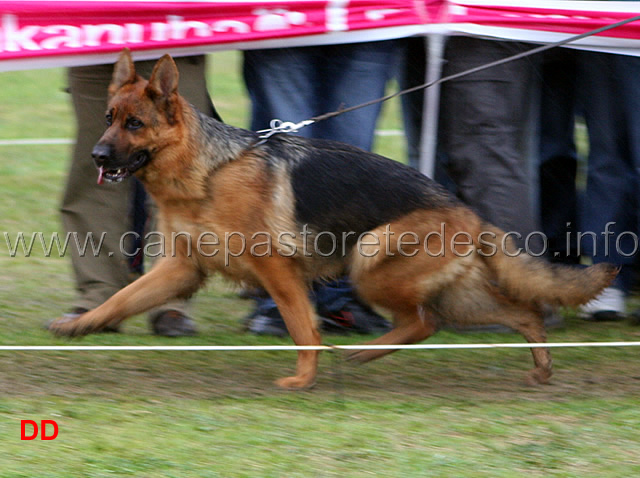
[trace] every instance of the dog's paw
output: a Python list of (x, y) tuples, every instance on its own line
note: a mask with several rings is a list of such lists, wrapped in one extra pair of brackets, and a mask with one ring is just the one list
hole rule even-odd
[(80, 319), (84, 316), (74, 316), (70, 313), (69, 315), (65, 315), (55, 320), (49, 324), (48, 329), (51, 332), (55, 335), (61, 337), (74, 337), (88, 334), (90, 331), (83, 320)]
[(530, 386), (536, 386), (548, 384), (552, 374), (551, 370), (539, 368), (535, 368), (528, 372), (526, 379), (526, 383)]
[(293, 376), (279, 379), (275, 382), (277, 386), (287, 390), (304, 390), (312, 388), (315, 384), (315, 379), (305, 377)]

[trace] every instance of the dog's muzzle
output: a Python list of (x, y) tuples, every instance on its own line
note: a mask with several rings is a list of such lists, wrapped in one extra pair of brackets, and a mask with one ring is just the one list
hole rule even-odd
[(112, 165), (115, 161), (113, 147), (107, 144), (96, 144), (92, 151), (92, 157), (98, 170), (98, 184), (103, 184), (104, 180), (111, 182), (119, 182), (131, 175), (147, 163), (150, 158), (150, 153), (146, 150), (139, 151), (133, 154), (128, 158), (127, 165), (113, 169)]

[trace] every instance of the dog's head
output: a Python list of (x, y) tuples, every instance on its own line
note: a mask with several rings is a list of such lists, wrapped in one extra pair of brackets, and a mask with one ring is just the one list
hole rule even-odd
[(112, 182), (118, 182), (138, 171), (152, 161), (155, 156), (169, 145), (180, 141), (180, 102), (178, 92), (178, 70), (172, 58), (168, 55), (163, 56), (156, 64), (148, 81), (137, 75), (129, 50), (125, 48), (115, 65), (111, 84), (109, 88), (109, 100), (106, 116), (107, 130), (93, 148), (92, 157), (99, 171), (98, 183), (102, 183), (103, 179)]

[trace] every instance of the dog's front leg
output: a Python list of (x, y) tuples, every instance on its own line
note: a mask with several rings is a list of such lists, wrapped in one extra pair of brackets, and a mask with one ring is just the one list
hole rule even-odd
[[(308, 295), (308, 288), (292, 261), (286, 259), (271, 257), (260, 258), (255, 271), (263, 286), (275, 302), (284, 320), (289, 333), (296, 345), (321, 345), (321, 338), (316, 328), (314, 310)], [(309, 388), (314, 385), (317, 369), (319, 352), (314, 350), (299, 350), (295, 376), (281, 378), (275, 382), (279, 386), (288, 389), (300, 389)]]
[(114, 326), (131, 316), (141, 313), (176, 298), (189, 296), (199, 288), (204, 277), (194, 264), (187, 259), (178, 257), (167, 257), (159, 260), (149, 272), (115, 294), (100, 306), (74, 319), (60, 318), (53, 322), (48, 329), (57, 335), (68, 336), (83, 335), (98, 331), (109, 325)]
[[(285, 285), (289, 290), (283, 293), (276, 293), (272, 290), (269, 291), (284, 319), (290, 335), (296, 345), (318, 345), (322, 342), (315, 326), (314, 311), (307, 294), (307, 290), (297, 284), (289, 283)], [(298, 357), (295, 376), (281, 378), (275, 382), (281, 387), (288, 389), (298, 389), (309, 388), (314, 385), (317, 371), (318, 357), (319, 351), (302, 350), (298, 352)]]

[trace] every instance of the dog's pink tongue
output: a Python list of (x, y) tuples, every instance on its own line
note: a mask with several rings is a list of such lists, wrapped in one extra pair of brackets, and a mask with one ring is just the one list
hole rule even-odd
[(97, 184), (99, 185), (103, 184), (104, 180), (103, 177), (104, 169), (103, 167), (99, 167), (98, 170), (98, 175)]

